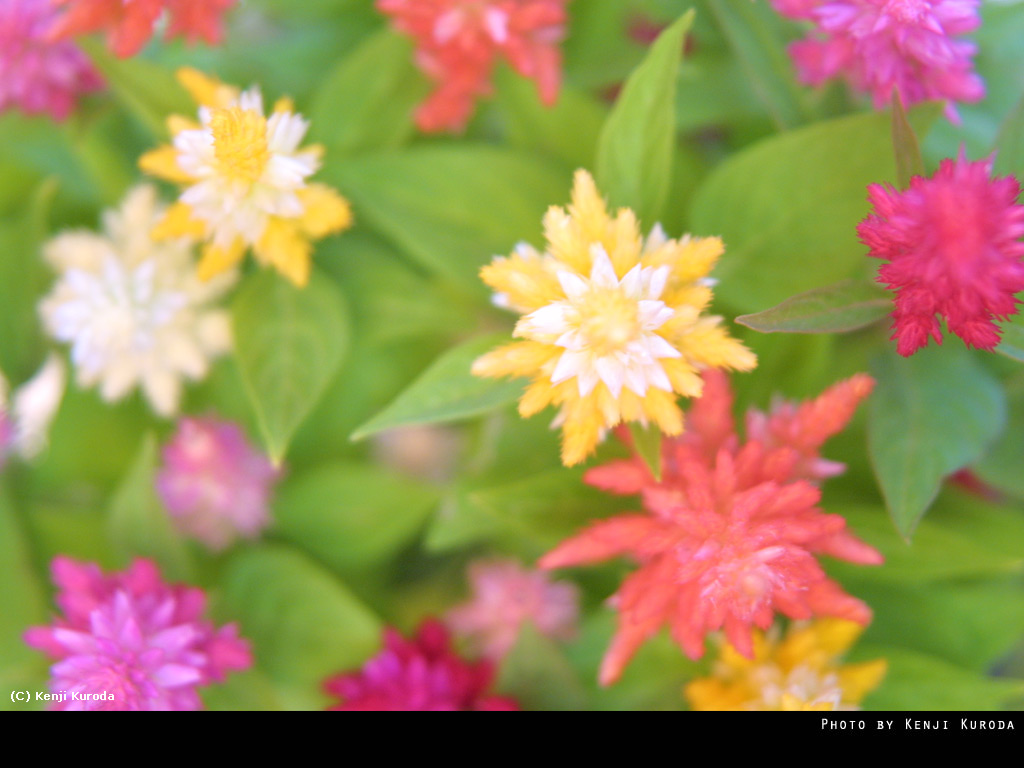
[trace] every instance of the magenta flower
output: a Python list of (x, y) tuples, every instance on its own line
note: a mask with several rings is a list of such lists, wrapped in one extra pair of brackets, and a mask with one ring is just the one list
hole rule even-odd
[(947, 115), (955, 121), (956, 113), (951, 102), (976, 102), (984, 97), (984, 83), (974, 72), (971, 58), (976, 49), (972, 43), (956, 38), (979, 27), (978, 0), (771, 0), (777, 11), (791, 18), (812, 20), (817, 27), (810, 37), (791, 46), (790, 52), (802, 81), (815, 86), (838, 75), (844, 77), (856, 91), (871, 93), (875, 108), (881, 108), (890, 102), (893, 90), (897, 89), (904, 103), (908, 105), (931, 99), (947, 101)]
[(476, 561), (468, 570), (473, 592), (473, 599), (449, 612), (446, 621), (452, 630), (465, 638), (488, 658), (498, 662), (513, 648), (524, 623), (530, 622), (542, 635), (561, 640), (570, 640), (575, 634), (578, 617), (578, 591), (573, 584), (552, 581), (546, 573), (524, 568), (514, 560)]
[(265, 456), (250, 445), (238, 425), (211, 418), (186, 418), (180, 422), (177, 431), (163, 451), (163, 464), (156, 478), (157, 491), (179, 530), (186, 535), (197, 538), (213, 551), (223, 550), (238, 537), (254, 538), (270, 523), (269, 498), (280, 473)]
[(962, 154), (957, 160), (945, 159), (932, 178), (914, 177), (906, 192), (876, 183), (867, 188), (875, 212), (857, 226), (859, 237), (870, 249), (869, 255), (889, 262), (879, 269), (878, 281), (896, 293), (893, 326), (898, 353), (906, 357), (928, 344), (930, 335), (940, 345), (943, 337), (936, 314), (944, 316), (949, 331), (961, 337), (967, 345), (991, 351), (999, 342), (1000, 332), (995, 321), (1018, 313), (1016, 294), (1024, 289), (1024, 206), (1017, 203), (1021, 188), (1014, 176), (991, 178), (992, 159), (968, 162)]
[(71, 113), (78, 95), (102, 88), (102, 80), (79, 48), (71, 42), (52, 42), (47, 35), (56, 15), (48, 0), (3, 0), (0, 4), (0, 113), (15, 107), (30, 115), (46, 113), (58, 120), (63, 120)]
[(25, 632), (25, 643), (59, 660), (51, 668), (50, 692), (63, 696), (51, 702), (51, 710), (197, 710), (203, 707), (196, 688), (224, 680), (227, 672), (246, 669), (253, 663), (248, 641), (239, 638), (234, 624), (217, 629), (203, 617), (206, 599), (202, 589), (163, 583), (155, 563), (137, 558), (127, 571), (106, 576), (96, 564), (80, 563), (60, 555), (52, 563), (53, 578), (59, 589), (56, 601), (65, 614), (50, 627), (34, 627)]
[(340, 697), (341, 701), (328, 709), (338, 711), (513, 711), (519, 708), (513, 700), (488, 694), (494, 671), (489, 661), (470, 663), (459, 657), (452, 648), (449, 636), (443, 625), (434, 618), (423, 622), (414, 638), (408, 641), (391, 627), (384, 630), (384, 648), (358, 671), (341, 674), (328, 679), (324, 687), (329, 694)]

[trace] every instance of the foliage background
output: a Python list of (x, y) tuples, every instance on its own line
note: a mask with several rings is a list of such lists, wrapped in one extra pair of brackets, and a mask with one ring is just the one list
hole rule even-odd
[[(545, 417), (520, 421), (512, 406), (520, 387), (469, 378), (468, 363), (511, 329), (511, 318), (490, 305), (477, 268), (523, 239), (539, 245), (541, 216), (548, 205), (566, 202), (574, 168), (593, 168), (614, 203), (638, 207), (645, 227), (660, 219), (669, 234), (722, 235), (728, 248), (717, 272), (716, 312), (728, 318), (763, 311), (799, 292), (875, 273), (854, 228), (867, 213), (866, 184), (896, 179), (888, 113), (875, 113), (840, 86), (814, 91), (796, 85), (784, 47), (800, 30), (750, 0), (577, 0), (571, 4), (563, 92), (555, 110), (541, 108), (531, 84), (505, 68), (497, 72), (497, 91), (462, 136), (426, 137), (416, 134), (409, 115), (429, 86), (411, 64), (411, 45), (390, 31), (369, 0), (248, 0), (231, 14), (225, 44), (217, 49), (155, 42), (138, 59), (114, 60), (96, 40), (86, 46), (112, 88), (93, 97), (64, 126), (11, 114), (0, 116), (0, 366), (15, 385), (35, 372), (48, 350), (34, 307), (52, 279), (38, 255), (40, 242), (63, 228), (97, 226), (98, 216), (140, 178), (135, 159), (163, 138), (163, 116), (192, 109), (172, 75), (184, 63), (243, 86), (259, 82), (268, 98), (291, 94), (328, 152), (321, 176), (354, 202), (356, 228), (317, 247), (314, 283), (301, 295), (271, 273), (249, 273), (232, 300), (238, 351), (189, 393), (184, 412), (236, 418), (288, 466), (274, 504), (276, 523), (263, 541), (214, 557), (175, 536), (151, 488), (158, 448), (173, 426), (152, 416), (137, 396), (113, 407), (71, 386), (54, 426), (48, 452), (33, 465), (10, 466), (0, 484), (0, 678), (5, 688), (43, 690), (49, 663), (19, 640), (25, 626), (46, 621), (52, 610), (47, 563), (58, 552), (122, 568), (133, 554), (155, 557), (170, 576), (208, 588), (219, 620), (238, 620), (255, 645), (257, 667), (203, 694), (210, 709), (320, 709), (325, 675), (358, 665), (376, 650), (384, 623), (406, 629), (464, 599), (464, 564), (494, 551), (531, 561), (590, 519), (620, 511), (624, 502), (581, 485), (581, 471), (562, 468)], [(773, 394), (805, 397), (856, 371), (871, 370), (880, 386), (851, 429), (828, 444), (826, 456), (848, 463), (848, 474), (825, 484), (824, 506), (887, 556), (879, 569), (828, 564), (828, 570), (877, 614), (852, 657), (890, 659), (890, 675), (864, 705), (870, 709), (994, 709), (1024, 700), (1024, 368), (1024, 329), (1007, 328), (1003, 356), (965, 351), (957, 338), (905, 361), (895, 355), (883, 322), (846, 334), (765, 334), (733, 326), (761, 358), (756, 372), (734, 377), (740, 407), (768, 405)], [(623, 564), (568, 573), (584, 590), (584, 624), (578, 641), (562, 648), (527, 630), (501, 672), (500, 686), (531, 708), (682, 709), (681, 685), (710, 664), (689, 662), (666, 636), (646, 645), (615, 687), (599, 689), (594, 678), (615, 617), (602, 603), (628, 570)], [(953, 126), (930, 104), (911, 112), (929, 170), (963, 146), (972, 159), (998, 148), (997, 169), (1024, 177), (1024, 4), (985, 2), (976, 63), (990, 94)], [(388, 463), (381, 437), (389, 428), (436, 422), (452, 461), (428, 478)], [(669, 46), (650, 48), (628, 34), (639, 18), (665, 25), (693, 6), (697, 12), (683, 62)], [(943, 481), (965, 465), (1000, 493), (991, 501)], [(635, 71), (633, 94), (618, 88)]]

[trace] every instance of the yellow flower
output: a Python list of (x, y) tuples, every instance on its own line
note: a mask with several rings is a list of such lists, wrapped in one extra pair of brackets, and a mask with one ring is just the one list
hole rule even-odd
[(757, 358), (720, 326), (720, 318), (701, 314), (713, 296), (707, 276), (724, 249), (720, 239), (686, 237), (670, 241), (658, 225), (645, 240), (632, 210), (622, 208), (612, 219), (589, 174), (582, 170), (576, 172), (570, 208), (551, 207), (544, 218), (547, 251), (543, 254), (522, 243), (511, 256), (497, 258), (480, 272), (483, 280), (496, 291), (495, 303), (523, 314), (512, 335), (523, 340), (498, 348), (475, 361), (472, 372), (487, 377), (522, 376), (532, 380), (520, 402), (519, 413), (526, 418), (553, 404), (561, 409), (555, 424), (563, 427), (562, 461), (568, 466), (578, 463), (594, 450), (607, 430), (623, 422), (654, 423), (667, 435), (677, 435), (683, 430), (683, 418), (675, 396), (699, 397), (703, 388), (699, 371), (708, 367), (751, 370)]
[(855, 622), (828, 618), (793, 625), (783, 640), (757, 631), (754, 640), (754, 659), (746, 659), (728, 644), (724, 645), (710, 677), (694, 680), (686, 686), (685, 693), (693, 709), (699, 711), (815, 711), (856, 709), (865, 696), (879, 685), (887, 670), (887, 662), (883, 659), (856, 664), (840, 665), (839, 660), (864, 630)]
[(155, 239), (187, 237), (205, 243), (199, 267), (200, 278), (207, 280), (236, 266), (250, 247), (259, 262), (273, 266), (299, 287), (308, 283), (311, 267), (312, 241), (349, 228), (352, 218), (348, 202), (330, 187), (306, 181), (319, 168), (322, 147), (298, 148), (309, 126), (288, 100), (279, 100), (269, 118), (264, 116), (262, 96), (257, 88), (242, 92), (192, 69), (182, 69), (177, 76), (199, 105), (199, 123), (174, 115), (167, 121), (174, 141), (142, 156), (139, 166), (148, 173), (183, 186), (183, 193), (152, 233)]

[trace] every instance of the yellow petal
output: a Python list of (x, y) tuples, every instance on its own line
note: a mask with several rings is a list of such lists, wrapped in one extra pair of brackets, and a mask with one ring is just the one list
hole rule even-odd
[(708, 677), (694, 680), (685, 686), (684, 692), (690, 703), (691, 709), (695, 711), (742, 711), (744, 702), (751, 698), (743, 685), (728, 685), (719, 680)]
[(152, 231), (151, 236), (154, 240), (162, 240), (183, 237), (188, 237), (194, 239), (202, 239), (206, 233), (206, 224), (192, 216), (192, 210), (188, 205), (179, 202), (170, 206), (162, 219)]
[(299, 223), (304, 232), (312, 238), (318, 239), (347, 229), (352, 224), (352, 214), (349, 202), (332, 188), (322, 184), (311, 184), (297, 192), (298, 196), (304, 207), (304, 212)]
[(884, 658), (873, 661), (846, 665), (839, 669), (838, 675), (844, 703), (859, 704), (866, 695), (879, 686), (887, 671), (887, 662)]
[(200, 124), (192, 119), (173, 114), (167, 117), (166, 123), (171, 136), (175, 136), (179, 133), (190, 130), (197, 130), (201, 128)]
[(302, 234), (294, 223), (274, 216), (268, 223), (261, 237), (254, 247), (254, 253), (261, 262), (271, 265), (298, 287), (304, 287), (308, 282), (311, 271), (311, 259), (312, 247), (308, 239)]
[(563, 350), (557, 346), (530, 341), (522, 341), (505, 345), (482, 356), (474, 362), (471, 370), (474, 375), (485, 377), (500, 377), (509, 376), (534, 377), (550, 362), (559, 356)]
[(245, 243), (240, 239), (236, 239), (229, 247), (225, 248), (211, 244), (204, 247), (198, 268), (198, 275), (201, 280), (207, 281), (236, 267), (244, 255), (245, 251)]
[(273, 113), (281, 113), (285, 112), (294, 113), (295, 109), (294, 103), (292, 99), (288, 97), (280, 97), (275, 103), (273, 107)]
[(179, 69), (176, 74), (178, 80), (189, 93), (195, 102), (203, 106), (214, 108), (225, 108), (239, 96), (239, 90), (203, 73), (195, 68), (185, 67)]
[(178, 152), (172, 145), (164, 145), (142, 155), (139, 160), (139, 167), (144, 172), (175, 183), (184, 184), (190, 184), (197, 180), (194, 177), (182, 170), (177, 161)]
[(564, 298), (564, 294), (550, 261), (544, 259), (535, 253), (520, 254), (515, 253), (507, 257), (498, 257), (480, 270), (481, 279), (494, 290), (507, 296), (510, 307), (525, 314)]
[(703, 318), (674, 345), (696, 363), (714, 368), (725, 368), (742, 371), (752, 370), (757, 364), (757, 357), (741, 343), (729, 336), (726, 330), (720, 326), (720, 318), (712, 316)]

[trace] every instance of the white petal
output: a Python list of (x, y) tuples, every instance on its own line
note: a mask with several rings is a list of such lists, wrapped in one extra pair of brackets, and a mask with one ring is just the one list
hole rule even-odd
[(551, 375), (551, 383), (557, 384), (579, 375), (582, 370), (589, 368), (587, 356), (585, 354), (573, 351), (565, 351), (562, 354), (556, 366)]
[(18, 390), (13, 399), (13, 414), (16, 432), (15, 444), (19, 453), (26, 458), (32, 458), (45, 446), (50, 425), (57, 411), (64, 394), (66, 383), (66, 371), (64, 363), (57, 355), (51, 354), (38, 373)]
[(557, 274), (558, 279), (565, 294), (570, 300), (579, 298), (589, 291), (589, 286), (586, 280), (574, 273), (564, 270), (560, 270)]
[(646, 377), (642, 371), (637, 366), (624, 366), (625, 386), (641, 397), (645, 396), (648, 387)]
[(670, 268), (666, 265), (650, 271), (649, 276), (646, 281), (645, 299), (659, 299), (664, 291), (670, 272)]
[(590, 250), (592, 258), (591, 279), (591, 283), (595, 286), (603, 288), (614, 288), (618, 286), (619, 282), (610, 259), (602, 244), (596, 243), (591, 246)]
[(682, 353), (674, 347), (663, 337), (657, 334), (650, 334), (646, 340), (646, 346), (652, 358), (678, 358), (682, 357)]
[(625, 377), (625, 367), (621, 361), (612, 356), (604, 356), (595, 361), (595, 368), (600, 378), (605, 384), (616, 399), (620, 396)]
[(557, 336), (566, 332), (569, 328), (566, 318), (567, 305), (563, 302), (555, 302), (537, 310), (524, 317), (524, 326), (530, 333)]
[(643, 300), (638, 303), (639, 320), (643, 329), (649, 331), (656, 329), (660, 327), (675, 315), (675, 311), (660, 300)]
[(630, 298), (636, 299), (640, 298), (642, 288), (643, 276), (641, 265), (637, 264), (621, 279), (620, 287), (624, 294)]
[(655, 362), (645, 367), (646, 378), (650, 385), (671, 393), (673, 390), (671, 383), (666, 373), (661, 365)]
[(599, 380), (596, 370), (588, 366), (581, 371), (577, 376), (578, 390), (581, 397), (585, 397), (592, 392)]

